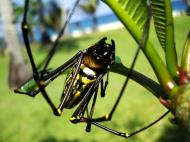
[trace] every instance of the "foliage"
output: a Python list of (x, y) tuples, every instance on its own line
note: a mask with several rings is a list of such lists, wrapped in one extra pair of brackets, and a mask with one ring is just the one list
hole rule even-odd
[[(30, 1), (30, 6), (29, 8), (27, 20), (28, 20), (30, 26), (29, 29), (29, 33), (32, 39), (34, 35), (33, 36), (34, 26), (35, 28), (37, 27), (41, 29), (42, 37), (45, 31), (48, 37), (49, 35), (47, 31), (50, 30), (58, 32), (60, 29), (62, 25), (62, 10), (61, 8), (56, 1), (52, 0), (49, 0), (51, 1), (45, 3), (43, 0), (38, 0), (40, 1), (32, 0), (34, 1)], [(13, 6), (15, 14), (15, 18), (14, 22), (19, 23), (21, 23), (22, 19), (22, 16), (24, 12), (24, 8), (23, 5), (18, 5), (15, 1), (15, 4), (13, 1)], [(50, 8), (47, 8), (48, 7)], [(40, 26), (42, 27), (39, 27)]]
[(86, 3), (82, 3), (79, 5), (81, 9), (83, 9), (86, 13), (93, 14), (96, 12), (97, 7), (99, 3), (99, 0), (91, 0), (87, 3), (86, 1)]
[[(190, 131), (190, 101), (188, 98), (190, 97), (189, 88), (189, 74), (190, 74), (189, 70), (183, 70), (177, 62), (177, 56), (176, 52), (173, 21), (171, 3), (169, 0), (150, 0), (150, 4), (143, 0), (133, 0), (135, 1), (129, 0), (103, 0), (114, 12), (126, 28), (130, 33), (133, 38), (138, 42), (141, 38), (142, 32), (140, 23), (144, 23), (148, 14), (148, 13), (152, 13), (154, 22), (155, 29), (157, 34), (157, 37), (164, 51), (165, 56), (165, 60), (167, 68), (165, 66), (163, 61), (160, 56), (155, 49), (156, 47), (152, 45), (150, 39), (142, 48), (143, 52), (149, 61), (158, 79), (161, 86), (164, 91), (164, 96), (158, 95), (160, 100), (163, 105), (171, 111), (175, 118), (174, 117), (175, 122), (181, 126), (188, 128)], [(184, 55), (187, 55), (182, 59), (182, 63), (185, 59), (186, 64), (189, 63), (189, 53), (190, 55), (189, 49), (186, 49)], [(189, 40), (185, 47), (190, 48)], [(138, 15), (138, 18), (134, 18), (134, 15)], [(150, 8), (152, 11), (145, 10)], [(136, 6), (134, 8), (134, 2)], [(180, 81), (182, 80), (185, 81), (185, 82)]]
[(88, 14), (92, 15), (94, 27), (92, 28), (96, 29), (97, 27), (97, 22), (96, 15), (95, 16), (96, 12), (97, 9), (99, 4), (99, 0), (91, 0), (89, 1), (87, 3), (87, 1), (84, 3), (79, 4), (79, 6), (82, 10)]

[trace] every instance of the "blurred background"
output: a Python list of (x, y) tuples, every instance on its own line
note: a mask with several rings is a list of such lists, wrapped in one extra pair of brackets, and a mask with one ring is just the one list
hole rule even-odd
[[(16, 88), (26, 80), (31, 77), (32, 74), (27, 54), (24, 47), (21, 26), (22, 18), (24, 11), (24, 0), (1, 0), (0, 5), (0, 142), (88, 142), (94, 142), (107, 141), (111, 142), (122, 141), (126, 141), (126, 139), (120, 138), (93, 126), (90, 133), (85, 132), (85, 124), (80, 124), (74, 125), (68, 121), (75, 109), (64, 110), (62, 117), (55, 117), (46, 103), (40, 94), (33, 98), (27, 96), (13, 93), (13, 89)], [(99, 40), (103, 37), (108, 37), (108, 43), (112, 38), (116, 43), (116, 55), (118, 55), (126, 66), (130, 66), (134, 56), (137, 45), (133, 39), (109, 8), (102, 2), (98, 0), (81, 0), (70, 22), (67, 27), (64, 35), (61, 39), (56, 53), (50, 63), (49, 67), (55, 68), (61, 65), (80, 50), (85, 49)], [(32, 0), (28, 9), (29, 37), (34, 58), (37, 65), (41, 64), (52, 46), (62, 26), (68, 17), (69, 11), (74, 4), (76, 0)], [(114, 129), (126, 132), (131, 132), (140, 128), (156, 119), (163, 114), (166, 110), (153, 95), (135, 82), (130, 81), (120, 104), (111, 121), (102, 124)], [(169, 142), (190, 141), (190, 139), (185, 136), (184, 132), (168, 121), (173, 117), (168, 116), (147, 130), (127, 140), (131, 142), (137, 142), (141, 141), (150, 142)], [(180, 59), (185, 40), (190, 28), (190, 0), (172, 0), (173, 13), (174, 19), (176, 46), (179, 59)], [(111, 108), (124, 82), (125, 78), (117, 74), (110, 73), (109, 85), (106, 91), (106, 97), (101, 99), (99, 95), (95, 110), (95, 116), (101, 116), (107, 114)], [(58, 101), (64, 86), (65, 74), (62, 75), (47, 88), (48, 93), (54, 101)], [(147, 60), (141, 52), (138, 58), (135, 68), (138, 71), (157, 81), (155, 76)], [(150, 34), (150, 39), (154, 44), (162, 58), (164, 56), (156, 37), (153, 25), (151, 25)]]

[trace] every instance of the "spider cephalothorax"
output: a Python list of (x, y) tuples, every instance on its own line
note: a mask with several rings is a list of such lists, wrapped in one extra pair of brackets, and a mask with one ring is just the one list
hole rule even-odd
[(111, 40), (111, 44), (107, 43), (106, 42), (107, 37), (105, 37), (103, 38), (95, 44), (87, 49), (85, 54), (84, 55), (84, 64), (93, 69), (97, 70), (101, 70), (106, 68), (110, 65), (114, 63), (115, 57), (115, 44), (113, 40)]

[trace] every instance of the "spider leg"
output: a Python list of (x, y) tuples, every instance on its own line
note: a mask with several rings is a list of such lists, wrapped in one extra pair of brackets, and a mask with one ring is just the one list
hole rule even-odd
[[(92, 117), (93, 115), (96, 102), (98, 91), (98, 86), (95, 92), (92, 104), (90, 114), (88, 115), (88, 119), (92, 119)], [(88, 124), (87, 122), (86, 131), (86, 132), (90, 132), (91, 130), (91, 122), (89, 122)], [(88, 114), (88, 113), (87, 112), (87, 114)]]
[[(146, 129), (150, 127), (156, 123), (164, 117), (170, 112), (168, 111), (165, 113), (159, 118), (155, 121), (140, 129), (131, 133), (121, 132), (118, 131), (104, 126), (97, 122), (108, 121), (106, 120), (111, 120), (112, 116), (114, 113), (120, 101), (121, 97), (122, 97), (126, 86), (129, 80), (129, 77), (128, 77), (127, 77), (123, 86), (118, 97), (109, 114), (102, 117), (97, 118), (93, 119), (88, 119), (91, 117), (84, 118), (86, 117), (80, 117), (79, 113), (82, 108), (81, 107), (85, 104), (83, 103), (82, 102), (72, 116), (71, 121), (71, 122), (76, 123), (82, 122), (86, 122), (88, 127), (88, 124), (92, 124), (98, 127), (116, 135), (127, 138), (137, 134)], [(141, 48), (142, 48), (145, 43), (146, 45), (147, 36), (146, 34), (148, 33), (149, 29), (151, 13), (150, 12), (150, 16), (149, 16), (145, 25), (145, 27), (142, 33), (142, 39), (140, 39), (139, 44), (139, 46), (136, 52), (135, 57), (132, 63), (129, 75), (130, 76), (131, 73), (135, 64), (135, 62), (139, 53), (140, 49)], [(90, 95), (87, 99), (83, 98), (84, 102), (89, 101), (91, 97)], [(101, 83), (101, 90), (104, 91), (103, 83)], [(79, 116), (79, 118), (76, 117)], [(106, 89), (106, 84), (105, 87)], [(101, 82), (103, 82), (102, 80)]]
[(89, 89), (86, 93), (85, 95), (79, 104), (79, 105), (74, 112), (71, 117), (70, 120), (72, 123), (76, 123), (80, 121), (81, 117), (81, 115), (87, 108), (87, 104), (88, 106), (89, 102), (91, 99), (94, 93), (94, 90), (96, 90), (100, 82), (105, 74), (106, 73), (103, 73), (99, 75), (95, 82), (91, 85)]
[[(41, 79), (39, 84), (38, 82), (39, 89), (42, 93), (42, 94), (52, 109), (54, 113), (56, 116), (60, 116), (64, 107), (64, 104), (66, 99), (73, 84), (77, 74), (78, 74), (80, 67), (81, 64), (83, 59), (83, 52), (79, 52), (79, 58), (78, 56), (79, 60), (76, 68), (75, 74), (74, 72), (73, 78), (71, 82), (70, 86), (69, 86), (65, 96), (57, 109), (50, 99), (45, 90), (45, 83), (44, 85), (42, 80)], [(52, 81), (60, 75), (63, 71), (64, 70), (60, 70), (59, 72), (59, 69), (56, 71), (54, 71), (59, 73), (57, 74), (53, 77), (51, 81)], [(62, 69), (63, 65), (62, 67), (60, 69)]]
[(42, 93), (44, 97), (54, 112), (56, 112), (56, 108), (52, 102), (51, 101), (46, 92), (44, 88), (43, 81), (40, 81), (39, 73), (38, 73), (33, 57), (30, 47), (30, 45), (28, 37), (28, 30), (27, 17), (28, 7), (29, 1), (27, 0), (25, 2), (24, 14), (22, 24), (22, 30), (24, 41), (28, 56), (29, 56), (29, 59), (32, 67), (33, 73), (33, 75), (34, 79), (39, 87), (39, 89)]
[(59, 33), (59, 34), (56, 39), (54, 44), (53, 45), (53, 46), (50, 51), (46, 58), (45, 64), (43, 70), (46, 70), (47, 67), (56, 51), (58, 43), (59, 43), (59, 39), (63, 36), (66, 28), (69, 23), (71, 18), (73, 15), (76, 8), (80, 1), (81, 0), (76, 0), (73, 6), (69, 12), (68, 16), (63, 26), (63, 27)]
[(105, 92), (108, 84), (109, 76), (109, 72), (108, 70), (107, 75), (105, 83), (104, 82), (102, 78), (101, 83), (101, 97), (104, 97), (105, 96)]
[(106, 115), (102, 117), (96, 118), (92, 118), (92, 113), (93, 115), (96, 99), (96, 91), (95, 94), (94, 99), (93, 101), (90, 116), (89, 116), (86, 118), (82, 116), (81, 118), (80, 113), (82, 109), (83, 107), (84, 109), (84, 105), (87, 105), (91, 98), (92, 97), (88, 96), (88, 99), (85, 100), (85, 97), (83, 101), (86, 102), (82, 104), (82, 102), (78, 108), (79, 109), (75, 111), (70, 120), (74, 123), (85, 123), (83, 122), (87, 123), (86, 131), (90, 131), (91, 124), (92, 124), (102, 129), (118, 136), (124, 137), (127, 138), (137, 134), (147, 129), (155, 124), (167, 115), (170, 111), (165, 112), (164, 114), (159, 117), (159, 118), (145, 126), (133, 132), (129, 133), (125, 132), (121, 132), (104, 126), (97, 122), (102, 122), (111, 120), (114, 110), (115, 110), (121, 95), (119, 95), (117, 100), (116, 100), (115, 104), (112, 109), (109, 115)]
[[(57, 109), (49, 97), (46, 91), (45, 90), (45, 86), (47, 86), (45, 82), (44, 83), (44, 79), (43, 75), (39, 75), (39, 71), (38, 73), (37, 68), (34, 61), (32, 53), (30, 47), (30, 45), (28, 37), (28, 31), (27, 16), (29, 1), (30, 0), (26, 0), (25, 2), (25, 6), (24, 10), (25, 8), (22, 24), (22, 30), (24, 41), (28, 56), (29, 56), (29, 59), (32, 67), (34, 80), (35, 80), (43, 96), (47, 102), (49, 104), (55, 115), (60, 115), (59, 110), (60, 109)], [(48, 63), (46, 63), (46, 66), (47, 66)], [(51, 56), (50, 58), (47, 59), (50, 60)], [(46, 67), (43, 69), (45, 70)], [(57, 70), (58, 72), (60, 71), (58, 70)]]
[(46, 92), (44, 88), (43, 81), (40, 80), (39, 74), (36, 67), (33, 57), (30, 47), (30, 45), (28, 37), (28, 30), (27, 17), (28, 7), (29, 1), (27, 0), (25, 2), (24, 14), (22, 24), (22, 30), (24, 41), (28, 56), (29, 56), (29, 59), (32, 67), (33, 73), (33, 75), (34, 79), (39, 87), (39, 89), (42, 93), (44, 97), (54, 112), (56, 112), (56, 108), (52, 102), (51, 101)]
[[(149, 14), (149, 15), (145, 24), (145, 26), (142, 32), (142, 36), (140, 40), (139, 39), (138, 47), (136, 51), (135, 56), (131, 65), (129, 72), (129, 74), (124, 83), (118, 97), (117, 97), (116, 101), (111, 110), (110, 113), (105, 115), (105, 116), (94, 119), (96, 121), (100, 121), (98, 122), (109, 120), (111, 120), (112, 117), (122, 97), (124, 92), (129, 80), (129, 76), (131, 76), (131, 74), (135, 65), (137, 58), (139, 54), (140, 50), (146, 43), (148, 38), (148, 34), (150, 25), (151, 17), (150, 6), (148, 6)], [(103, 90), (104, 91), (102, 87), (101, 86), (101, 90)], [(113, 43), (112, 43), (113, 45), (115, 44)], [(105, 85), (106, 87), (106, 84)]]
[(38, 74), (38, 73), (33, 57), (30, 47), (30, 45), (28, 37), (28, 33), (29, 27), (27, 21), (27, 14), (28, 10), (29, 0), (27, 0), (25, 1), (24, 14), (22, 22), (22, 26), (21, 27), (23, 36), (24, 42), (28, 56), (29, 56), (29, 58), (32, 68), (35, 79), (37, 79), (39, 75)]
[(104, 126), (101, 124), (97, 122), (96, 123), (96, 119), (91, 119), (83, 117), (79, 117), (76, 121), (75, 119), (75, 123), (87, 123), (88, 128), (89, 126), (88, 127), (89, 123), (91, 126), (91, 124), (96, 126), (106, 131), (121, 137), (128, 138), (132, 136), (136, 135), (141, 132), (147, 129), (155, 124), (165, 117), (170, 111), (167, 111), (157, 119), (145, 126), (137, 130), (130, 133), (126, 132), (121, 132), (117, 130), (115, 130), (111, 128)]
[(84, 52), (81, 52), (80, 55), (79, 59), (77, 63), (77, 65), (72, 78), (70, 85), (68, 87), (68, 89), (67, 89), (65, 94), (63, 98), (62, 99), (61, 103), (59, 104), (58, 109), (59, 114), (61, 114), (65, 105), (67, 99), (70, 91), (71, 90), (77, 75), (79, 73), (80, 67), (82, 63), (84, 54)]
[(77, 64), (79, 57), (80, 59), (82, 55), (83, 57), (83, 51), (79, 51), (77, 54), (67, 61), (62, 65), (60, 66), (56, 69), (52, 71), (47, 75), (42, 77), (44, 81), (51, 79), (52, 81), (60, 75), (66, 70), (70, 67), (74, 65), (76, 62)]
[[(108, 67), (107, 75), (105, 83), (105, 85), (103, 79), (101, 81), (101, 97), (104, 97), (105, 96), (105, 92), (108, 84), (109, 76), (109, 68), (111, 67)], [(112, 45), (109, 47), (112, 48), (112, 59), (111, 64), (114, 64), (115, 60), (115, 44), (114, 40), (111, 40)]]
[[(29, 4), (29, 0), (25, 0), (24, 14), (22, 22), (22, 27), (21, 27), (23, 35), (24, 41), (28, 56), (29, 56), (29, 58), (32, 68), (34, 75), (34, 76), (38, 76), (35, 78), (38, 78), (39, 74), (37, 70), (37, 68), (34, 61), (32, 53), (30, 47), (30, 45), (28, 37), (28, 28), (29, 26), (27, 22), (27, 16)], [(44, 72), (46, 69), (46, 68), (55, 52), (58, 42), (61, 36), (63, 35), (66, 28), (76, 8), (80, 0), (76, 0), (76, 1), (73, 7), (70, 11), (69, 15), (61, 31), (58, 36), (54, 45), (52, 49), (49, 53), (47, 57), (45, 66), (43, 70)]]
[[(130, 133), (126, 132), (122, 132), (109, 128), (104, 126), (99, 123), (95, 122), (92, 122), (90, 123), (102, 129), (118, 136), (125, 137), (123, 138), (128, 138), (138, 134), (139, 133), (147, 129), (155, 124), (166, 116), (170, 111), (168, 111), (166, 112), (157, 119), (149, 124), (137, 130)], [(87, 119), (83, 119), (83, 121), (84, 123), (84, 120), (89, 121), (91, 121)]]
[[(45, 82), (44, 87), (48, 86), (48, 84), (49, 84), (60, 75), (66, 70), (70, 67), (74, 65), (72, 64), (75, 64), (80, 56), (82, 51), (79, 51), (78, 53), (62, 65), (56, 69), (50, 72), (49, 73), (42, 76), (41, 75), (41, 80), (43, 80)], [(18, 88), (19, 89), (14, 90), (15, 93), (24, 94), (25, 94), (31, 97), (35, 97), (40, 91), (38, 87), (36, 90), (30, 92), (26, 92), (22, 91), (21, 87), (25, 85), (24, 84), (26, 84), (29, 80), (26, 82)]]

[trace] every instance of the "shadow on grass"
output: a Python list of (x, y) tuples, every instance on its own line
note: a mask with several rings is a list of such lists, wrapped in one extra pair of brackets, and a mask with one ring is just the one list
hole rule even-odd
[(188, 132), (184, 129), (181, 128), (177, 126), (172, 125), (174, 126), (166, 126), (164, 131), (163, 132), (163, 133), (158, 139), (156, 142), (190, 142), (190, 136)]

